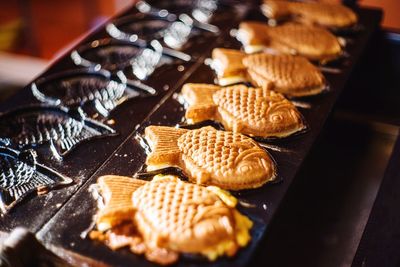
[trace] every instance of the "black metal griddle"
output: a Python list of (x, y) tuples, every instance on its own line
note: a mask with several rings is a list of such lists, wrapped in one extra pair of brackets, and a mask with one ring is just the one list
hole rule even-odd
[[(135, 255), (126, 250), (112, 251), (100, 243), (80, 236), (90, 226), (93, 216), (96, 212), (96, 204), (88, 190), (100, 175), (111, 174), (131, 176), (142, 168), (145, 160), (145, 151), (138, 141), (145, 127), (152, 124), (173, 126), (182, 122), (184, 111), (176, 96), (183, 84), (189, 82), (214, 83), (215, 74), (203, 61), (211, 56), (214, 47), (241, 48), (240, 43), (231, 36), (230, 30), (238, 27), (239, 23), (244, 20), (266, 21), (255, 5), (239, 3), (235, 10), (228, 6), (221, 6), (221, 10), (228, 8), (233, 14), (229, 16), (222, 12), (220, 18), (218, 13), (208, 21), (219, 28), (219, 33), (209, 33), (197, 35), (189, 39), (190, 45), (184, 46), (181, 51), (191, 56), (192, 60), (185, 62), (176, 59), (156, 70), (142, 83), (156, 89), (157, 94), (153, 96), (128, 99), (113, 109), (108, 117), (103, 117), (99, 114), (91, 114), (93, 118), (113, 128), (119, 135), (89, 141), (76, 146), (62, 161), (50, 160), (45, 154), (39, 153), (40, 162), (74, 180), (74, 184), (41, 196), (33, 196), (25, 200), (9, 213), (0, 219), (0, 231), (7, 232), (17, 226), (24, 226), (36, 233), (47, 244), (114, 266), (155, 266), (141, 256)], [(300, 99), (311, 108), (299, 108), (309, 126), (308, 132), (291, 138), (267, 143), (278, 148), (282, 151), (269, 150), (277, 163), (280, 183), (268, 184), (259, 189), (240, 192), (235, 194), (242, 201), (248, 203), (250, 207), (240, 207), (241, 211), (246, 214), (254, 221), (251, 244), (231, 259), (222, 258), (213, 263), (187, 256), (182, 256), (177, 266), (246, 266), (256, 249), (259, 242), (268, 231), (268, 227), (302, 163), (319, 134), (346, 83), (372, 35), (378, 28), (382, 15), (381, 11), (370, 9), (358, 9), (357, 13), (363, 30), (355, 34), (345, 37), (350, 39), (345, 50), (349, 56), (334, 65), (342, 71), (337, 74), (324, 73), (331, 88), (328, 92), (317, 96)], [(16, 95), (0, 106), (0, 111), (6, 111), (12, 108), (41, 103), (32, 95), (30, 84)], [(41, 78), (67, 70), (81, 68), (73, 63), (69, 52), (38, 78)], [(91, 34), (76, 47), (100, 39), (110, 37), (103, 26)], [(139, 13), (133, 6), (118, 17)]]

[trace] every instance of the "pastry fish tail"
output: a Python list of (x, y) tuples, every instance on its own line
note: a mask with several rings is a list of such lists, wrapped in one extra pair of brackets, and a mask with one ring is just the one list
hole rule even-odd
[(292, 14), (291, 2), (283, 1), (270, 0), (268, 1), (264, 1), (264, 2), (261, 7), (261, 10), (263, 14), (267, 17), (271, 19), (279, 20), (280, 18), (288, 16)]
[(188, 104), (185, 116), (187, 120), (191, 123), (195, 123), (207, 120), (214, 118), (217, 110), (217, 106), (213, 100), (213, 94), (221, 89), (219, 86), (207, 84), (202, 84), (188, 83), (183, 86), (182, 91), (182, 95)]
[(96, 218), (97, 227), (99, 231), (104, 231), (109, 229), (114, 226), (119, 224), (124, 221), (133, 220), (134, 210), (132, 206), (132, 193), (147, 183), (146, 181), (130, 177), (111, 175), (106, 175), (98, 178), (97, 185), (97, 189), (101, 195), (101, 201), (99, 202), (100, 210)]
[(147, 156), (146, 162), (148, 171), (160, 169), (173, 166), (178, 166), (180, 161), (180, 151), (177, 142), (180, 136), (186, 133), (189, 130), (171, 127), (163, 126), (150, 126), (145, 129), (145, 138), (147, 142), (148, 142), (152, 152)]

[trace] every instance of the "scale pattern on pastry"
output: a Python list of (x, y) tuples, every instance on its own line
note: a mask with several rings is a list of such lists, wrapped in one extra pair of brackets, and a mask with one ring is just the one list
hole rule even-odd
[(262, 53), (247, 55), (239, 50), (220, 48), (215, 48), (212, 53), (212, 62), (211, 66), (217, 73), (219, 85), (225, 86), (243, 82), (250, 82), (255, 86), (273, 90), (290, 97), (297, 97), (313, 95), (321, 93), (326, 87), (326, 82), (324, 77), (320, 70), (311, 63), (304, 57), (281, 54), (281, 55)]
[(255, 88), (250, 88), (243, 85), (237, 85), (223, 88), (218, 86), (206, 84), (184, 84), (182, 91), (182, 95), (189, 105), (185, 115), (186, 119), (191, 123), (195, 123), (207, 120), (214, 120), (222, 123), (227, 130), (244, 134), (266, 138), (271, 137), (285, 137), (302, 130), (306, 127), (305, 126), (301, 115), (293, 104), (282, 95), (267, 89)]
[(249, 53), (259, 52), (268, 48), (273, 50), (278, 53), (290, 54), (295, 55), (300, 55), (312, 60), (324, 62), (338, 58), (342, 53), (342, 48), (337, 38), (331, 33), (323, 28), (309, 25), (304, 25), (293, 23), (286, 23), (280, 26), (272, 27), (260, 22), (242, 22), (239, 26), (239, 32), (237, 38), (243, 43), (246, 52)]
[(176, 176), (156, 176), (149, 182), (127, 177), (108, 175), (99, 178), (97, 184), (99, 190), (105, 201), (96, 218), (97, 231), (91, 231), (91, 238), (103, 241), (112, 249), (117, 249), (123, 247), (129, 247), (131, 251), (137, 254), (144, 254), (148, 260), (164, 265), (176, 262), (180, 253), (189, 253), (200, 254), (212, 260), (224, 255), (231, 256), (235, 255), (238, 249), (247, 245), (251, 238), (249, 233), (252, 223), (247, 217), (238, 212), (235, 208), (237, 200), (226, 192), (216, 187), (206, 187), (181, 181)]
[(194, 130), (190, 130), (164, 126), (148, 126), (145, 130), (145, 138), (149, 144), (152, 151), (147, 157), (146, 162), (148, 171), (162, 169), (168, 167), (178, 167), (188, 176), (189, 180), (198, 184), (213, 185), (230, 190), (237, 190), (255, 188), (259, 187), (267, 182), (275, 179), (276, 175), (276, 166), (270, 155), (253, 140), (245, 135), (226, 131), (219, 131), (209, 126)]
[(253, 84), (265, 88), (271, 88), (275, 91), (290, 96), (307, 96), (321, 93), (326, 87), (324, 77), (320, 71), (304, 57), (287, 55), (274, 55), (263, 53), (250, 55), (243, 59), (244, 66), (246, 66), (248, 75)]
[(292, 16), (296, 21), (311, 25), (318, 25), (330, 28), (344, 28), (352, 26), (357, 22), (357, 16), (351, 9), (343, 5), (317, 2), (294, 2), (279, 0), (265, 0), (261, 8), (263, 14), (269, 18), (278, 20), (285, 17)]

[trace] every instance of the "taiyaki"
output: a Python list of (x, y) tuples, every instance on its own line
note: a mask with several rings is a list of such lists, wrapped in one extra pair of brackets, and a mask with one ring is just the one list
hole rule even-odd
[(251, 239), (249, 231), (253, 224), (251, 220), (236, 209), (237, 200), (227, 192), (214, 186), (206, 187), (181, 181), (175, 176), (155, 176), (152, 181), (143, 181), (128, 177), (109, 175), (98, 178), (97, 186), (104, 200), (95, 219), (97, 228), (90, 233), (90, 238), (102, 241), (113, 250), (128, 246), (132, 252), (138, 254), (144, 254), (148, 260), (165, 265), (177, 262), (180, 253), (201, 254), (210, 260), (214, 260), (223, 255), (234, 256), (239, 248), (246, 246)]
[(247, 73), (246, 68), (243, 64), (243, 58), (247, 55), (239, 50), (232, 49), (220, 48), (215, 48), (212, 52), (212, 62), (211, 66), (215, 71), (217, 75), (218, 79), (218, 85), (224, 86), (247, 81)]
[(37, 157), (35, 151), (30, 149), (21, 151), (17, 150), (10, 140), (6, 139), (0, 139), (0, 213), (5, 214), (10, 211), (13, 207), (25, 197), (31, 193), (36, 192), (40, 193), (56, 186), (70, 184), (72, 180), (40, 164), (36, 160)]
[(247, 69), (247, 73), (253, 85), (271, 89), (287, 96), (292, 96), (296, 97), (313, 95), (321, 93), (326, 87), (326, 81), (320, 70), (312, 64), (305, 58), (301, 56), (283, 55), (274, 55), (263, 53), (260, 53), (247, 56), (243, 59), (243, 64)]
[(265, 49), (269, 49), (277, 53), (300, 55), (312, 60), (324, 62), (338, 58), (342, 53), (342, 48), (338, 39), (338, 38), (328, 31), (320, 27), (290, 23), (286, 23), (280, 26), (272, 27), (260, 22), (242, 22), (239, 27), (237, 38), (244, 46), (246, 53), (253, 53), (262, 51)]
[(281, 55), (262, 53), (247, 55), (239, 50), (220, 48), (215, 48), (212, 52), (212, 60), (211, 67), (216, 71), (218, 78), (218, 85), (225, 86), (242, 82), (250, 82), (257, 86), (270, 89), (288, 96), (293, 96), (297, 97), (317, 94), (324, 90), (326, 86), (325, 79), (320, 70), (308, 61), (304, 56)]
[(110, 78), (111, 74), (104, 70), (89, 72), (85, 70), (78, 70), (59, 73), (47, 77), (41, 78), (31, 84), (32, 93), (38, 100), (51, 105), (62, 105), (72, 107), (88, 104), (93, 104), (97, 111), (105, 115), (117, 105), (128, 97), (134, 97), (140, 95), (132, 90), (127, 90), (126, 84), (115, 81)]
[(301, 115), (293, 104), (282, 95), (266, 89), (256, 88), (250, 88), (243, 85), (238, 85), (222, 88), (216, 85), (202, 84), (185, 84), (182, 89), (182, 95), (189, 105), (185, 115), (186, 119), (191, 123), (195, 123), (211, 119), (222, 123), (227, 130), (244, 134), (266, 138), (271, 137), (284, 137), (303, 130), (305, 126)]
[(83, 113), (81, 109), (67, 109), (62, 107), (44, 106), (30, 106), (32, 107), (22, 108), (0, 114), (0, 138), (10, 138), (13, 142), (21, 147), (27, 146), (31, 147), (47, 143), (51, 144), (52, 152), (56, 152), (55, 156), (62, 156), (69, 152), (73, 147), (82, 141), (97, 137), (112, 135), (116, 133), (113, 129), (103, 124), (87, 118)]
[(329, 28), (347, 28), (353, 26), (357, 21), (357, 16), (351, 9), (343, 5), (317, 2), (295, 2), (279, 0), (265, 0), (261, 8), (264, 15), (268, 18), (278, 20), (289, 16), (299, 22), (310, 25), (317, 25)]
[(168, 167), (178, 167), (188, 176), (189, 180), (198, 184), (209, 185), (213, 185), (230, 190), (236, 190), (256, 188), (261, 186), (267, 182), (275, 179), (276, 175), (276, 166), (269, 154), (250, 138), (238, 133), (217, 130), (209, 126), (194, 130), (181, 129), (172, 127), (160, 126), (148, 126), (145, 130), (145, 139), (149, 144), (152, 151), (147, 157), (146, 162), (148, 171), (162, 169)]

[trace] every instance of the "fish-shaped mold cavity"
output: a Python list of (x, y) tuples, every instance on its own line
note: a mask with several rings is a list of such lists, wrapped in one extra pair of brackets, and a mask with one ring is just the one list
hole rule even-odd
[(206, 187), (181, 181), (175, 176), (157, 176), (148, 182), (121, 176), (107, 175), (99, 178), (96, 185), (104, 200), (95, 218), (97, 230), (91, 232), (90, 237), (101, 241), (114, 250), (124, 247), (129, 247), (134, 254), (144, 254), (148, 260), (164, 265), (176, 262), (181, 253), (199, 254), (206, 257), (211, 261), (225, 255), (231, 257), (235, 255), (241, 247), (245, 247), (250, 242), (251, 238), (249, 231), (254, 224), (251, 220), (236, 209), (237, 199), (226, 192), (214, 186)]
[[(166, 40), (164, 39), (173, 37), (168, 35), (175, 34), (182, 40), (177, 39), (175, 48), (180, 48), (187, 40), (191, 31), (191, 27), (187, 25), (180, 21), (175, 20), (168, 17), (157, 17), (149, 15), (142, 15), (143, 17), (139, 20), (137, 14), (132, 16), (126, 16), (114, 21), (111, 25), (114, 26), (108, 26), (108, 33), (114, 37), (121, 38), (125, 36), (129, 36), (136, 35), (139, 39), (144, 40), (147, 42), (151, 42), (153, 40)], [(178, 27), (179, 24), (182, 28), (180, 31)], [(120, 33), (119, 36), (115, 34)], [(167, 40), (166, 44), (169, 45)]]
[(210, 66), (216, 71), (219, 85), (224, 86), (242, 82), (251, 82), (253, 85), (267, 89), (272, 89), (289, 97), (299, 97), (319, 94), (327, 88), (325, 79), (321, 71), (304, 57), (281, 54), (274, 54), (260, 53), (248, 55), (238, 50), (221, 48), (215, 48), (212, 52), (212, 62)]
[(264, 23), (247, 21), (240, 23), (237, 36), (238, 40), (242, 42), (246, 53), (254, 53), (269, 49), (276, 53), (279, 53), (303, 56), (311, 60), (325, 63), (329, 61), (334, 60), (342, 56), (343, 52), (341, 45), (337, 37), (325, 29), (320, 27), (308, 25), (304, 25), (293, 23), (287, 23), (275, 27), (271, 27)]
[(182, 52), (176, 51), (174, 52), (170, 50), (180, 50), (185, 47), (189, 39), (194, 35), (198, 34), (198, 30), (193, 28), (193, 25), (188, 22), (179, 19), (174, 15), (171, 16), (167, 15), (161, 17), (148, 14), (140, 14), (122, 17), (108, 24), (106, 27), (107, 32), (114, 38), (131, 42), (136, 43), (144, 42), (149, 44), (155, 40), (164, 43), (164, 52), (172, 56), (186, 61), (190, 60), (190, 56)]
[(0, 213), (3, 215), (9, 212), (13, 207), (27, 196), (35, 192), (41, 194), (54, 187), (72, 183), (72, 180), (49, 168), (42, 165), (37, 162), (37, 157), (35, 151), (31, 149), (19, 151), (15, 147), (8, 139), (0, 139)]
[(349, 8), (343, 5), (337, 4), (314, 2), (297, 2), (270, 0), (265, 0), (261, 7), (263, 14), (270, 19), (279, 20), (289, 18), (298, 22), (309, 25), (317, 25), (331, 29), (336, 29), (349, 28), (357, 23), (357, 15)]
[[(195, 19), (201, 22), (206, 23), (210, 20), (218, 9), (221, 4), (225, 4), (222, 9), (228, 9), (232, 3), (221, 3), (221, 1), (213, 0), (204, 0), (200, 1), (196, 0), (179, 0), (177, 1), (162, 1), (156, 2), (152, 1), (151, 4), (153, 8), (168, 10), (170, 13), (178, 14), (183, 12), (190, 15)], [(232, 9), (227, 10), (232, 12)], [(223, 12), (217, 12), (221, 14)]]
[(45, 144), (49, 145), (49, 148), (58, 159), (65, 155), (78, 144), (83, 141), (89, 140), (96, 137), (114, 135), (115, 131), (111, 128), (99, 122), (90, 119), (85, 116), (80, 108), (74, 109), (68, 109), (63, 107), (45, 106), (32, 106), (21, 108), (0, 114), (0, 138), (10, 138), (13, 143), (22, 147), (34, 147)]
[(118, 40), (107, 38), (103, 38), (80, 46), (75, 50), (71, 52), (71, 57), (76, 65), (88, 67), (94, 67), (99, 66), (113, 73), (115, 73), (123, 71), (127, 77), (130, 72), (139, 80), (145, 80), (159, 67), (164, 64), (171, 64), (173, 59), (163, 56), (163, 47), (156, 41), (152, 42), (148, 44), (144, 41), (138, 42), (131, 42), (123, 40)]
[(31, 89), (34, 96), (39, 100), (47, 104), (54, 105), (59, 105), (71, 107), (76, 107), (80, 106), (91, 105), (101, 114), (107, 116), (109, 112), (126, 99), (139, 96), (139, 93), (128, 88), (126, 84), (113, 80), (110, 73), (104, 70), (99, 70), (82, 69), (78, 70), (73, 70), (59, 73), (41, 78), (35, 81), (31, 85)]
[(276, 168), (275, 163), (267, 151), (262, 148), (252, 139), (242, 134), (225, 131), (219, 131), (209, 126), (194, 130), (180, 129), (172, 127), (162, 126), (148, 126), (145, 130), (145, 139), (150, 144), (151, 152), (147, 157), (146, 162), (148, 171), (166, 168), (171, 166), (180, 168), (189, 179), (191, 181), (198, 184), (209, 185), (213, 185), (230, 190), (236, 190), (256, 188), (276, 178)]
[(206, 84), (185, 84), (182, 89), (183, 98), (187, 101), (188, 105), (185, 116), (189, 123), (196, 123), (208, 120), (213, 120), (222, 123), (225, 129), (243, 134), (265, 138), (276, 137), (282, 138), (301, 131), (306, 128), (302, 115), (290, 101), (286, 99), (283, 95), (270, 90), (258, 88), (251, 88), (244, 85), (236, 85), (228, 87), (222, 87)]

